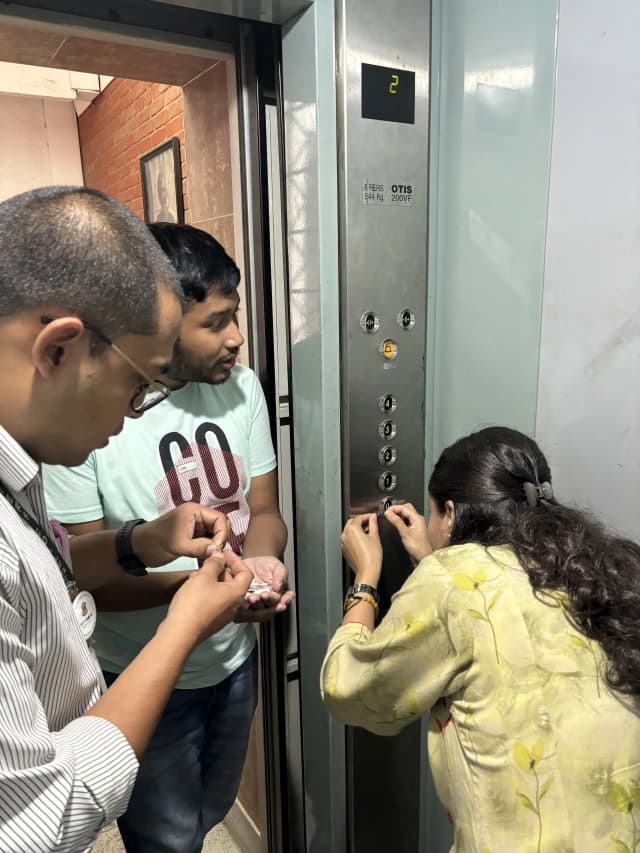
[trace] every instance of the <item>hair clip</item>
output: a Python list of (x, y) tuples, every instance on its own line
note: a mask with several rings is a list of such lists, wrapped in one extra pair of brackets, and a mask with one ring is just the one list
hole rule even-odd
[(553, 490), (550, 482), (546, 481), (542, 483), (533, 483), (528, 481), (523, 483), (523, 486), (527, 502), (530, 507), (536, 507), (541, 502), (550, 501), (553, 497)]

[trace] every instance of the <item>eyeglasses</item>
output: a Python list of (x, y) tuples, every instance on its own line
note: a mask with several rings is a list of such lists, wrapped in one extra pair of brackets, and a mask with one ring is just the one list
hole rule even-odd
[[(147, 381), (137, 387), (130, 402), (130, 409), (137, 414), (142, 414), (157, 405), (170, 395), (170, 390), (163, 382), (151, 378), (125, 353), (115, 344), (98, 328), (92, 324), (82, 320), (84, 327), (110, 347), (134, 369), (140, 375)], [(40, 321), (46, 325), (59, 318), (43, 316)]]

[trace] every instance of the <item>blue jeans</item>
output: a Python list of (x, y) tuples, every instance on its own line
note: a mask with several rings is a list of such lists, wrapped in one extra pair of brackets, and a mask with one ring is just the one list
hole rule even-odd
[[(178, 689), (173, 691), (148, 748), (143, 757), (127, 811), (117, 822), (127, 853), (200, 853), (205, 835), (214, 826), (222, 820), (234, 802), (243, 770), (251, 724), (257, 701), (257, 648), (233, 674), (215, 686), (197, 689)], [(111, 684), (117, 676), (105, 672), (106, 684)]]

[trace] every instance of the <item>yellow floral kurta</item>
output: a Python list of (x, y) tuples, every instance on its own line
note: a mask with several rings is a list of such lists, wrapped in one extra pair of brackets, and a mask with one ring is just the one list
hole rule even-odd
[(488, 548), (470, 544), (443, 549), (423, 560), (394, 597), (390, 610), (374, 633), (356, 623), (339, 628), (328, 647), (320, 679), (325, 704), (336, 719), (391, 736), (430, 709), (429, 756), (438, 793), (455, 826), (455, 850), (461, 853), (602, 853), (640, 850), (640, 701), (611, 692), (604, 681), (605, 659), (600, 649), (571, 625), (564, 612), (562, 596), (535, 597), (526, 576), (508, 547)]

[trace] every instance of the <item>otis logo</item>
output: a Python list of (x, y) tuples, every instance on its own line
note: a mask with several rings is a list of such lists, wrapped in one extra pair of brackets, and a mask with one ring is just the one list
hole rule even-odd
[(408, 204), (412, 202), (413, 188), (411, 184), (397, 184), (393, 183), (391, 187), (391, 194), (392, 192), (391, 201), (393, 203), (399, 203)]

